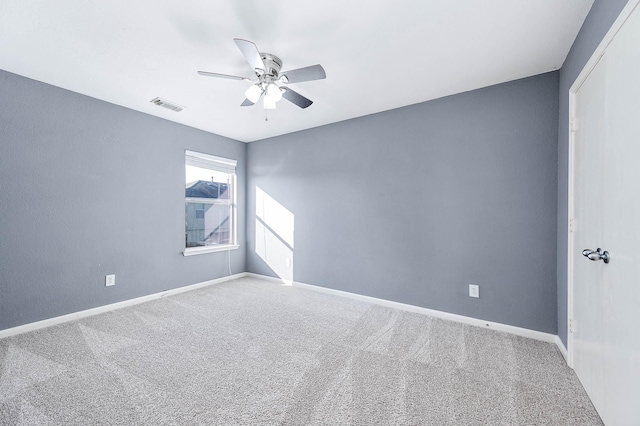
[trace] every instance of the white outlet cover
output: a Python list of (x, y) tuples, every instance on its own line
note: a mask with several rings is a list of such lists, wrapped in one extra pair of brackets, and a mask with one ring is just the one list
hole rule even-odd
[(113, 275), (106, 275), (105, 284), (105, 286), (114, 286), (115, 284), (115, 274), (111, 274)]
[(479, 298), (479, 285), (475, 285), (471, 284), (469, 286), (469, 295), (470, 297)]

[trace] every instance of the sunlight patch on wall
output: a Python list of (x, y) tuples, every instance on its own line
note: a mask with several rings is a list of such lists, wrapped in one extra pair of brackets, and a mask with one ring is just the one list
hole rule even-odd
[(256, 186), (256, 222), (255, 251), (266, 264), (287, 284), (293, 284), (294, 214), (260, 188)]

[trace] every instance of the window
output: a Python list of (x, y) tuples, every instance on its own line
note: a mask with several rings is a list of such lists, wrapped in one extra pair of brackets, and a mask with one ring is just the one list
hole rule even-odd
[(185, 247), (184, 256), (189, 255), (237, 248), (237, 217), (236, 194), (236, 161), (186, 150), (185, 159)]

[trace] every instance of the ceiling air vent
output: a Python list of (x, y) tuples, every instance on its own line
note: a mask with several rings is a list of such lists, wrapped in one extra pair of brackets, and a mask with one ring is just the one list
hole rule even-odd
[(169, 109), (173, 111), (178, 112), (182, 111), (185, 108), (181, 106), (166, 100), (157, 97), (153, 99), (149, 102), (156, 104), (155, 105), (163, 107)]

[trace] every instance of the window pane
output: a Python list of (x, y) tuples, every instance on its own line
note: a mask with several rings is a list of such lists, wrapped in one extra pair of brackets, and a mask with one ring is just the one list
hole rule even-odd
[(186, 165), (186, 187), (185, 196), (188, 198), (202, 198), (223, 199), (227, 200), (231, 199), (230, 181), (231, 177), (230, 174), (212, 170)]
[(186, 234), (186, 247), (190, 247), (207, 246), (225, 244), (232, 244), (231, 221), (231, 217), (232, 207), (228, 205), (212, 204), (195, 203), (185, 202)]

